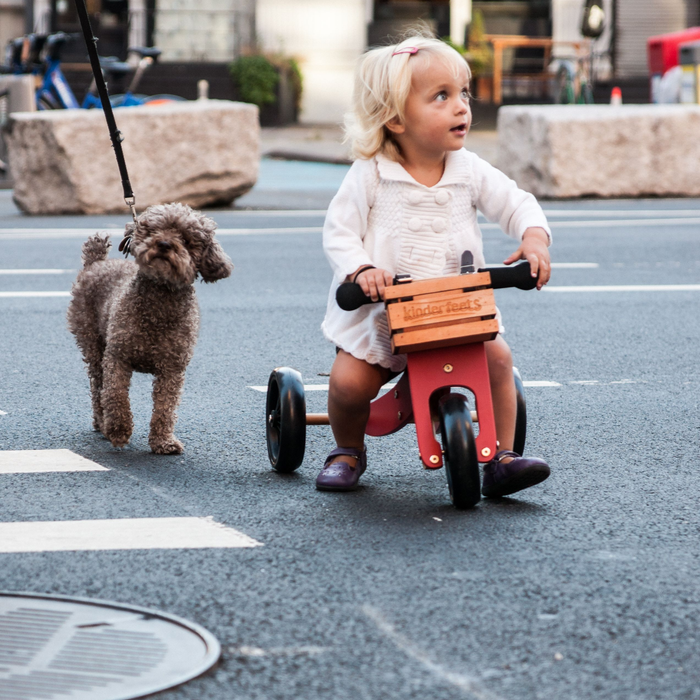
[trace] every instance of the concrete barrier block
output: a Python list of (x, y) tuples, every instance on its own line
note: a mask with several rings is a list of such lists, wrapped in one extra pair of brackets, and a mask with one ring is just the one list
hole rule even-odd
[(700, 106), (682, 105), (544, 105), (540, 106), (508, 106), (500, 108), (498, 118), (498, 166), (524, 189), (544, 198), (562, 198), (587, 196), (610, 197), (667, 196), (700, 196)]
[[(150, 107), (142, 106), (114, 110), (117, 124), (124, 137), (123, 150), (139, 212), (149, 205), (176, 201), (199, 207), (215, 204), (228, 204), (251, 189), (257, 180), (259, 165), (259, 124), (257, 106), (229, 101), (203, 100)], [(14, 183), (14, 200), (24, 212), (33, 214), (83, 213), (90, 214), (126, 211), (117, 163), (102, 110), (58, 110), (10, 116), (5, 132)]]

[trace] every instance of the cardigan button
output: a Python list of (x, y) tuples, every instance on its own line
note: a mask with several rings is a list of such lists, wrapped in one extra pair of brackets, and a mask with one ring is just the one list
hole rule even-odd
[(439, 217), (432, 220), (431, 226), (432, 230), (437, 233), (442, 233), (447, 227), (447, 219)]
[(412, 217), (408, 222), (408, 227), (411, 231), (416, 232), (420, 231), (423, 225), (422, 220), (418, 217)]
[(408, 193), (408, 202), (412, 205), (416, 205), (420, 204), (423, 198), (422, 194), (419, 191), (413, 190)]
[(450, 198), (450, 193), (445, 190), (439, 190), (435, 195), (435, 202), (439, 205), (445, 205), (449, 202)]

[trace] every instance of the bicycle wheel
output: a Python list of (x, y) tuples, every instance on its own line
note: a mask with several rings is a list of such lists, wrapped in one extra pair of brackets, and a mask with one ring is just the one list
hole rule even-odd
[(458, 509), (467, 509), (477, 504), (480, 499), (480, 477), (476, 446), (470, 412), (464, 396), (460, 394), (449, 394), (440, 404), (440, 426), (446, 473), (450, 495), (453, 505)]

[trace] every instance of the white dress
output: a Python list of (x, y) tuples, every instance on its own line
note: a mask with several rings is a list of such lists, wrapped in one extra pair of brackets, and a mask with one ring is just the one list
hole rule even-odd
[(459, 274), (462, 253), (466, 250), (473, 252), (475, 268), (484, 267), (482, 235), (477, 222), (477, 208), (489, 221), (497, 222), (508, 235), (519, 241), (528, 227), (542, 227), (552, 236), (544, 214), (533, 195), (518, 188), (514, 181), (472, 153), (462, 149), (448, 153), (442, 179), (433, 188), (420, 185), (400, 164), (380, 154), (368, 160), (356, 160), (350, 169), (328, 209), (323, 232), (324, 250), (334, 273), (322, 330), (327, 339), (356, 358), (397, 371), (405, 369), (405, 355), (392, 355), (384, 304), (366, 305), (353, 312), (341, 311), (335, 300), (336, 288), (361, 265), (370, 265), (387, 270), (394, 275), (408, 272), (415, 280)]

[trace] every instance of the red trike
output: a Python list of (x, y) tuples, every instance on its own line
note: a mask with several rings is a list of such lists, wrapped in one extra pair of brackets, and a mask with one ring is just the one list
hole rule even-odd
[[(531, 289), (537, 284), (526, 261), (512, 267), (494, 266), (473, 272), (473, 267), (463, 261), (463, 274), (453, 277), (414, 281), (400, 276), (384, 291), (393, 352), (407, 354), (407, 368), (393, 388), (373, 401), (366, 435), (381, 436), (396, 432), (408, 423), (415, 423), (420, 456), (425, 468), (436, 469), (445, 466), (451, 499), (457, 509), (473, 507), (480, 499), (480, 463), (488, 462), (497, 452), (496, 432), (484, 341), (494, 338), (498, 331), (493, 289), (508, 287)], [(301, 465), (305, 451), (306, 425), (329, 425), (328, 414), (307, 414), (303, 381), (300, 372), (283, 366), (274, 370), (269, 378), (266, 406), (266, 425), (268, 454), (273, 468), (280, 472), (292, 472)], [(514, 370), (517, 399), (517, 414), (514, 451), (522, 455), (526, 436), (526, 408), (522, 382), (518, 371)], [(336, 298), (342, 309), (352, 310), (370, 301), (357, 284), (340, 285)], [(465, 394), (453, 389), (466, 389), (475, 396), (475, 411), (470, 411)], [(479, 423), (476, 437), (472, 423)]]

